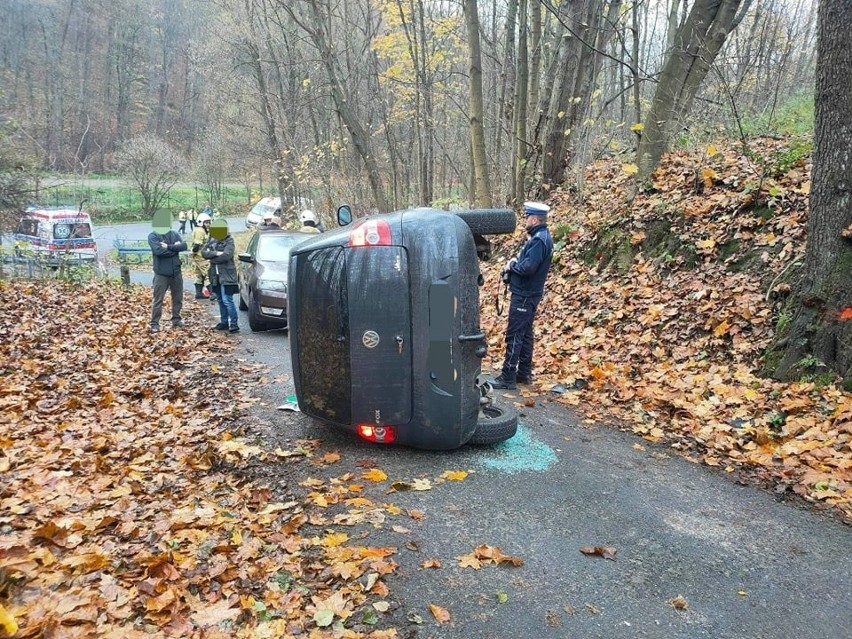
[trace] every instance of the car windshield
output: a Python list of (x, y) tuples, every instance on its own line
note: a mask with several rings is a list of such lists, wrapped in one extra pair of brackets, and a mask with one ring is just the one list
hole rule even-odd
[(262, 235), (259, 239), (257, 254), (257, 259), (267, 261), (287, 261), (289, 258), (290, 249), (304, 239), (304, 236), (294, 235)]

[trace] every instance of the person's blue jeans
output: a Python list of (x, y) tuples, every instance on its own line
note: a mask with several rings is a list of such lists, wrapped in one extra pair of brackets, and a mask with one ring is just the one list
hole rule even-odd
[(217, 297), (220, 313), (220, 322), (223, 324), (229, 324), (230, 328), (238, 326), (238, 321), (239, 317), (237, 308), (233, 299), (233, 295), (226, 293), (224, 285), (220, 284), (216, 287)]
[(518, 377), (530, 379), (532, 369), (533, 341), (533, 322), (535, 318), (537, 307), (542, 299), (541, 295), (532, 297), (519, 295), (512, 293), (511, 298), (506, 337), (506, 353), (501, 373), (503, 380), (514, 381)]

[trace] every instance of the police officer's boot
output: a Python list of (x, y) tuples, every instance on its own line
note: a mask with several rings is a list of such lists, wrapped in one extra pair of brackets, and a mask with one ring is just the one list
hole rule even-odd
[(195, 299), (205, 299), (205, 297), (203, 293), (203, 284), (201, 284), (195, 283)]

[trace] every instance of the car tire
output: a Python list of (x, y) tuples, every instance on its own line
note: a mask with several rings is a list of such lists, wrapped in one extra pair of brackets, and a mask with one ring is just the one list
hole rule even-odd
[(475, 209), (477, 210), (460, 211), (455, 214), (464, 220), (474, 234), (485, 235), (510, 234), (514, 232), (517, 224), (517, 218), (515, 212), (510, 209)]
[(257, 308), (253, 296), (250, 295), (249, 300), (248, 311), (247, 311), (249, 326), (252, 332), (257, 332), (266, 331), (269, 327), (261, 321), (257, 319)]
[(518, 421), (518, 415), (514, 408), (492, 404), (482, 409), (484, 416), (478, 420), (476, 430), (468, 443), (475, 445), (488, 445), (497, 443), (507, 440), (516, 434)]
[(243, 311), (247, 311), (249, 306), (245, 303), (241, 294), (238, 294), (238, 304), (239, 310)]

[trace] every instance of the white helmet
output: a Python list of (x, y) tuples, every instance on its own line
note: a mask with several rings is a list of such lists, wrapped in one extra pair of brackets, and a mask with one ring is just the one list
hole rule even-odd
[(304, 224), (306, 224), (309, 222), (315, 224), (317, 220), (316, 216), (313, 211), (309, 210), (305, 210), (300, 213), (299, 219)]
[(205, 213), (201, 213), (197, 218), (197, 220), (196, 220), (198, 224), (202, 224), (205, 222), (211, 222), (212, 220), (211, 216), (209, 214)]

